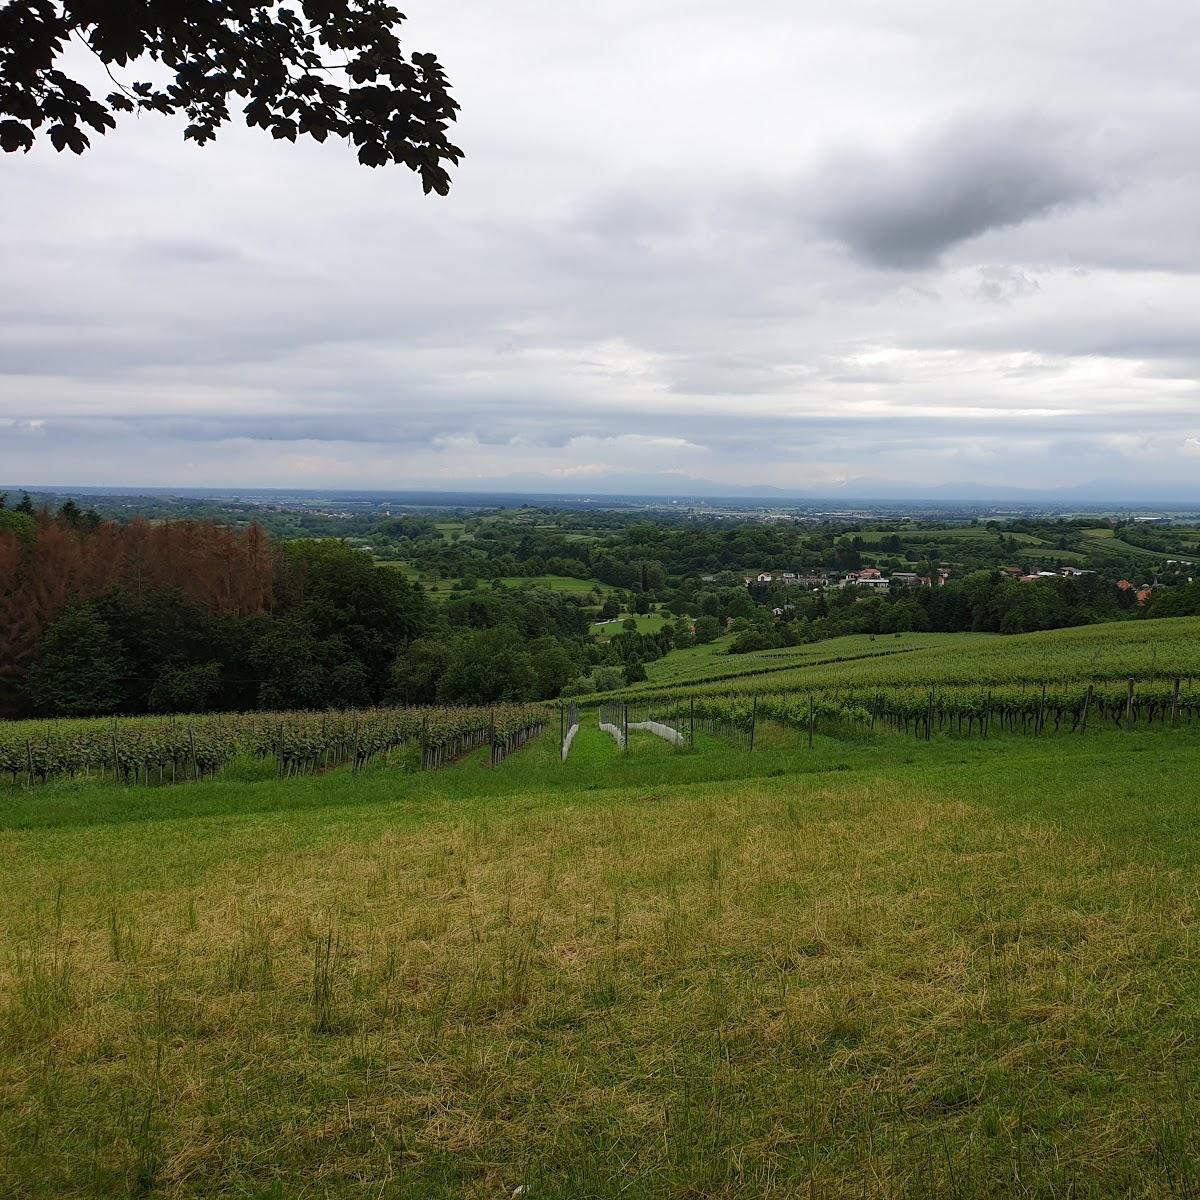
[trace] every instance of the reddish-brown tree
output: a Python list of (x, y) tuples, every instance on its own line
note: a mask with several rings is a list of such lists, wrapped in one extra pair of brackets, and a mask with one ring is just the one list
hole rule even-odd
[(277, 556), (264, 530), (255, 523), (242, 532), (211, 522), (182, 521), (152, 524), (140, 518), (125, 526), (109, 521), (92, 530), (76, 529), (43, 511), (29, 534), (0, 530), (0, 712), (13, 710), (17, 689), (37, 654), (45, 629), (70, 602), (85, 601), (116, 585), (139, 594), (174, 588), (219, 615), (245, 617), (268, 611), (273, 602)]

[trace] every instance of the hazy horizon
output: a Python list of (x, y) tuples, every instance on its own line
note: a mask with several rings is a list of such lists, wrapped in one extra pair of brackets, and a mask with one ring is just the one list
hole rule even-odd
[(65, 482), (0, 482), (0, 492), (7, 492), (10, 504), (21, 494), (57, 496), (176, 496), (182, 498), (216, 498), (273, 496), (338, 497), (368, 497), (394, 500), (399, 504), (415, 503), (419, 498), (441, 499), (448, 507), (465, 506), (469, 500), (542, 502), (660, 500), (680, 503), (729, 501), (752, 507), (822, 504), (902, 506), (929, 503), (969, 509), (988, 504), (1024, 504), (1066, 511), (1076, 505), (1091, 510), (1127, 510), (1138, 507), (1185, 511), (1200, 507), (1200, 490), (1169, 492), (1146, 484), (1146, 489), (1109, 490), (1093, 485), (1056, 489), (1016, 488), (978, 484), (911, 485), (850, 480), (843, 488), (810, 491), (763, 485), (720, 484), (707, 479), (618, 475), (591, 488), (555, 488), (550, 477), (497, 478), (492, 487), (369, 487), (350, 485), (311, 486), (306, 484), (275, 486), (244, 482), (219, 485), (96, 484)]

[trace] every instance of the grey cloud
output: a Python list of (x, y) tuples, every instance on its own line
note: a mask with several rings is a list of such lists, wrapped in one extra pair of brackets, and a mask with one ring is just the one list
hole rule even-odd
[(195, 265), (229, 263), (241, 261), (246, 257), (239, 248), (210, 239), (181, 237), (143, 239), (134, 243), (132, 247), (136, 257), (171, 264)]
[(977, 269), (977, 282), (970, 293), (977, 297), (995, 304), (1008, 304), (1022, 297), (1030, 295), (1041, 290), (1040, 285), (1036, 279), (1031, 277), (1022, 270), (1011, 266), (988, 266)]
[(948, 247), (992, 230), (1013, 226), (1099, 194), (1102, 185), (1081, 155), (1079, 137), (1031, 118), (1001, 120), (961, 120), (935, 136), (888, 153), (847, 153), (828, 165), (809, 185), (823, 193), (814, 214), (818, 228), (872, 264), (890, 268), (931, 267)]
[[(559, 452), (581, 438), (612, 444), (631, 432), (626, 415), (593, 408), (555, 416), (535, 425), (517, 410), (504, 417), (493, 407), (486, 411), (457, 405), (436, 415), (407, 415), (402, 419), (383, 412), (350, 425), (335, 411), (279, 420), (222, 415), (184, 419), (170, 417), (140, 418), (57, 417), (40, 423), (20, 422), (11, 427), (32, 435), (83, 445), (143, 440), (200, 445), (239, 441), (273, 446), (294, 442), (413, 448), (440, 454), (447, 445), (466, 436), (481, 446), (499, 449), (519, 445)], [(994, 440), (1025, 436), (1072, 438), (1116, 434), (1130, 428), (1130, 410), (1100, 413), (1047, 413), (1031, 424), (1029, 416), (995, 408), (965, 422), (935, 413), (889, 416), (886, 437), (866, 455), (860, 451), (875, 436), (876, 418), (833, 409), (819, 414), (750, 417), (735, 412), (693, 413), (682, 420), (678, 412), (648, 410), (642, 414), (635, 433), (648, 438), (685, 437), (690, 443), (747, 458), (761, 456), (774, 460), (778, 455), (832, 447), (859, 448), (859, 459), (867, 459), (887, 447), (976, 439)], [(1138, 416), (1140, 432), (1166, 432), (1179, 425), (1179, 414), (1160, 411)]]
[(1047, 470), (1073, 470), (1088, 441), (1143, 427), (1159, 432), (1156, 454), (1198, 432), (1194, 391), (1200, 285), (1200, 162), (1192, 0), (1157, 0), (1132, 28), (1121, 0), (1064, 0), (1050, 22), (1027, 0), (980, 38), (976, 11), (952, 0), (849, 0), (816, 13), (782, 0), (756, 0), (741, 8), (673, 0), (653, 13), (626, 0), (589, 9), (586, 39), (570, 6), (519, 5), (494, 20), (468, 0), (447, 0), (426, 13), (430, 38), (462, 81), (464, 165), (449, 200), (433, 201), (317, 148), (274, 146), (235, 128), (202, 154), (183, 146), (169, 122), (138, 122), (79, 160), (36, 152), (6, 166), (0, 239), (0, 420), (45, 418), (32, 437), (0, 424), (0, 471), (128, 482), (390, 483), (427, 474), (450, 482), (534, 470), (619, 470), (651, 460), (716, 479), (778, 481), (806, 471), (932, 479), (929, 455), (990, 456), (1000, 474), (1044, 483)]

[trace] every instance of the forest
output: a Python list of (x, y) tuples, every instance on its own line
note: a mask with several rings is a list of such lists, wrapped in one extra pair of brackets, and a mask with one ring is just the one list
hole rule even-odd
[(435, 608), (419, 586), (338, 540), (276, 542), (254, 523), (239, 533), (214, 522), (91, 521), (70, 513), (26, 515), (9, 509), (0, 530), (0, 694), (5, 716), (347, 707), (397, 702), (473, 703), (556, 695), (587, 659), (587, 617), (577, 599), (546, 593), (485, 595)]

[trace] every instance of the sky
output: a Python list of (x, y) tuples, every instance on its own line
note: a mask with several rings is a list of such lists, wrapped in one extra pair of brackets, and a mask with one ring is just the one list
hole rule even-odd
[(652, 478), (816, 492), (958, 486), (1135, 488), (1200, 497), (1200, 21), (1193, 0), (980, 0), (782, 0), (553, 3), (548, 0), (419, 0), (405, 5), (407, 48), (437, 52), (463, 110), (453, 139), (466, 153), (448, 198), (425, 196), (409, 171), (363, 169), (342, 143), (288, 145), (231, 123), (204, 149), (182, 143), (182, 119), (129, 119), (80, 158), (49, 149), (0, 157), (0, 481), (13, 484), (602, 490)]

